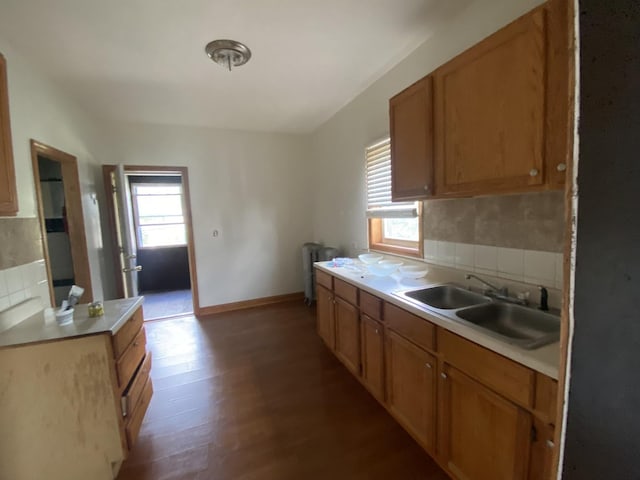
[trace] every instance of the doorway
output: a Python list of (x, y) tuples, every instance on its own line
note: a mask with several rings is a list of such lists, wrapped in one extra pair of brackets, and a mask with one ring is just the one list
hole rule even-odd
[(145, 321), (196, 313), (198, 304), (189, 196), (188, 173), (185, 167), (141, 167), (105, 165), (103, 169), (106, 190), (113, 192), (108, 204), (114, 250), (114, 259), (119, 270), (116, 276), (118, 294), (122, 297), (141, 295), (145, 297), (143, 312)]
[(71, 286), (77, 284), (85, 289), (80, 301), (84, 303), (92, 301), (92, 289), (81, 199), (77, 160), (74, 156), (31, 139), (31, 151), (33, 170), (43, 246), (43, 252), (49, 284), (51, 306), (60, 305), (63, 299), (67, 298)]

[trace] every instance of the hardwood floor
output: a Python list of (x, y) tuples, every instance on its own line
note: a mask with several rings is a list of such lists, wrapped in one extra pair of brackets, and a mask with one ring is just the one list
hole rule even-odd
[(193, 313), (192, 293), (191, 290), (179, 290), (175, 291), (144, 293), (144, 320), (160, 319), (180, 315)]
[(118, 480), (203, 479), (224, 480), (355, 479), (446, 480), (447, 476), (352, 376), (327, 349), (316, 334), (314, 310), (296, 302), (218, 315), (199, 321), (193, 317), (147, 322), (146, 327), (149, 347), (153, 352), (154, 395), (135, 447), (121, 469)]

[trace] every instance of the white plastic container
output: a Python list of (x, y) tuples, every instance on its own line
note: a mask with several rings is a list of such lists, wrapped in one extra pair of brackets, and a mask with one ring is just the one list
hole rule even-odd
[(416, 279), (424, 277), (428, 273), (428, 269), (426, 267), (422, 266), (406, 265), (408, 266), (403, 266), (399, 267), (400, 274), (403, 278)]
[(55, 315), (56, 321), (59, 326), (63, 326), (72, 323), (73, 319), (74, 308), (71, 308), (67, 310), (60, 309), (56, 310)]
[(367, 253), (363, 254), (360, 254), (358, 257), (363, 263), (368, 264), (372, 264), (376, 263), (384, 258), (382, 255), (371, 253)]

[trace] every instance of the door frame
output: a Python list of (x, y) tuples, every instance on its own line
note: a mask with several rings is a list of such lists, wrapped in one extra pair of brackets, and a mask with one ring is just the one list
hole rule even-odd
[[(156, 173), (167, 174), (174, 173), (181, 176), (183, 208), (187, 233), (187, 243), (189, 267), (194, 315), (200, 315), (198, 287), (194, 239), (193, 231), (188, 172), (188, 167), (156, 166), (124, 165), (125, 173), (134, 173), (139, 172), (146, 175)], [(102, 166), (104, 187), (107, 200), (107, 213), (109, 224), (114, 265), (118, 266), (120, 262), (120, 255), (117, 235), (116, 216), (112, 199), (111, 176), (116, 170), (116, 165), (109, 164)], [(115, 275), (117, 297), (124, 297), (124, 287), (121, 274)]]
[(83, 210), (77, 158), (70, 154), (35, 140), (31, 138), (30, 146), (39, 220), (50, 296), (51, 305), (55, 306), (54, 288), (51, 268), (44, 210), (40, 180), (38, 155), (60, 163), (62, 172), (69, 241), (71, 249), (75, 283), (83, 287), (85, 291), (82, 297), (83, 302), (93, 302), (93, 295)]

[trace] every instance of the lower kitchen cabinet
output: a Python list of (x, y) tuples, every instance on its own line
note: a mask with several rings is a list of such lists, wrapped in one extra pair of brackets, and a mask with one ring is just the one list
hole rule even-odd
[[(152, 357), (146, 350), (142, 307), (138, 306), (132, 313), (131, 308), (141, 304), (142, 299), (125, 299), (105, 302), (106, 315), (99, 319), (89, 319), (86, 306), (77, 307), (73, 329), (89, 328), (95, 322), (102, 326), (94, 332), (0, 347), (0, 384), (3, 388), (0, 398), (0, 479), (19, 480), (45, 479), (50, 480), (85, 479), (110, 480), (116, 477), (121, 465), (135, 443), (153, 394), (151, 377)], [(33, 330), (33, 322), (28, 329)]]
[(387, 406), (389, 410), (395, 417), (422, 445), (430, 453), (435, 453), (436, 414), (436, 376), (435, 372), (437, 365), (435, 357), (389, 329), (386, 336), (386, 346)]
[(335, 336), (334, 313), (334, 300), (332, 292), (326, 288), (320, 285), (317, 285), (317, 330), (319, 335), (331, 350), (335, 348)]
[(553, 468), (553, 458), (555, 446), (554, 441), (554, 426), (545, 423), (535, 417), (533, 423), (534, 433), (531, 444), (531, 455), (529, 465), (529, 471), (528, 480), (550, 480)]
[(530, 413), (498, 395), (456, 369), (445, 363), (441, 372), (440, 393), (440, 421), (438, 449), (440, 459), (457, 480), (515, 480), (526, 479), (532, 428), (532, 417)]
[(557, 381), (433, 323), (428, 320), (361, 289), (349, 282), (325, 274), (317, 292), (318, 304), (317, 311), (318, 333), (339, 359), (452, 478), (458, 480), (551, 480), (554, 468)]
[(361, 317), (361, 357), (362, 369), (361, 374), (363, 383), (373, 395), (381, 401), (385, 399), (384, 384), (384, 330), (381, 323), (363, 314)]
[(360, 329), (359, 312), (358, 308), (339, 297), (335, 297), (335, 352), (338, 357), (353, 374), (360, 375)]

